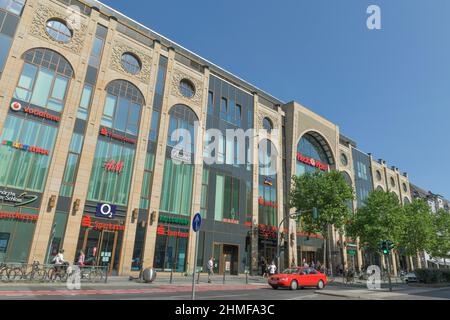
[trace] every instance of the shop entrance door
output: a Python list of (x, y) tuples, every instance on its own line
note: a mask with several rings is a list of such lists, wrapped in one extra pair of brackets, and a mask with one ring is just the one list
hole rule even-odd
[(118, 235), (118, 231), (109, 231), (105, 230), (101, 231), (92, 229), (87, 229), (85, 233), (83, 248), (86, 258), (86, 263), (90, 265), (98, 266), (103, 267), (108, 267), (107, 270), (108, 274), (111, 275), (113, 270), (117, 244)]
[(214, 244), (214, 256), (216, 263), (219, 262), (215, 270), (218, 274), (223, 275), (224, 273), (234, 275), (238, 275), (239, 269), (238, 261), (239, 253), (239, 247), (235, 245), (219, 244)]

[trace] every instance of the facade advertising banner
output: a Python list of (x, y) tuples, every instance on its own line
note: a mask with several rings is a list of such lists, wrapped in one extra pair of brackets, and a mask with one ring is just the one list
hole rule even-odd
[(4, 189), (0, 189), (0, 202), (4, 202), (12, 204), (16, 207), (24, 206), (28, 204), (30, 204), (34, 202), (38, 199), (38, 196), (34, 195), (29, 195), (25, 192), (20, 194), (15, 193), (17, 192), (9, 191)]

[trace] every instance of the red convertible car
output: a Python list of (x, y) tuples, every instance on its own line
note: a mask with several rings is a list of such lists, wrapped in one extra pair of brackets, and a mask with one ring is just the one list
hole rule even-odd
[(282, 287), (288, 288), (292, 290), (297, 290), (298, 288), (311, 287), (315, 287), (320, 290), (326, 286), (327, 282), (327, 278), (325, 274), (319, 272), (312, 268), (304, 267), (288, 268), (282, 273), (271, 276), (268, 281), (269, 285), (274, 289)]

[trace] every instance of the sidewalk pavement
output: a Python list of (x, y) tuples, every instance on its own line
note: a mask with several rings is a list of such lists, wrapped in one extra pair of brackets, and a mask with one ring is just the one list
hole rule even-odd
[[(416, 298), (420, 298), (421, 294), (440, 291), (449, 290), (450, 288), (437, 288), (425, 287), (419, 288), (415, 287), (404, 286), (400, 287), (394, 288), (392, 292), (385, 288), (379, 290), (357, 289), (352, 288), (348, 289), (330, 289), (328, 286), (326, 290), (318, 290), (314, 292), (317, 294), (345, 298), (353, 300), (389, 300), (394, 298), (397, 299), (405, 299), (412, 296), (419, 296)], [(450, 299), (450, 298), (433, 298), (438, 299), (446, 300)]]
[[(118, 276), (108, 277), (108, 282), (98, 282), (94, 283), (81, 281), (81, 286), (87, 288), (99, 289), (114, 288), (127, 288), (131, 289), (136, 288), (171, 288), (191, 286), (192, 284), (192, 276), (186, 276), (178, 274), (173, 276), (171, 284), (170, 281), (170, 275), (162, 274), (157, 274), (155, 281), (151, 283), (143, 283), (136, 279), (132, 280), (127, 276)], [(196, 275), (195, 281), (197, 286), (202, 287), (223, 286), (253, 286), (253, 288), (267, 286), (267, 278), (252, 276), (248, 276), (248, 285), (245, 275), (241, 276), (232, 276), (226, 275), (224, 284), (223, 280), (223, 276), (212, 276), (211, 279), (212, 283), (208, 284), (208, 278), (207, 274), (201, 274), (199, 280)], [(6, 291), (22, 290), (25, 288), (31, 289), (44, 288), (51, 288), (66, 287), (66, 282), (36, 282), (32, 283), (28, 282), (0, 282), (0, 293)]]

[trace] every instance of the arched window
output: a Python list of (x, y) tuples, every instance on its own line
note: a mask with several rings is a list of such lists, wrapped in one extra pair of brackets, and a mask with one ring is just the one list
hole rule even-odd
[(266, 131), (270, 133), (273, 129), (273, 125), (271, 120), (267, 117), (263, 119), (263, 127)]
[(302, 175), (308, 172), (314, 172), (317, 170), (321, 170), (326, 171), (330, 165), (332, 165), (334, 162), (331, 150), (326, 141), (319, 135), (315, 133), (306, 133), (300, 140), (297, 147), (297, 166), (296, 175)]
[(406, 197), (405, 196), (403, 201), (405, 205), (408, 204), (409, 204), (412, 202)]
[(69, 86), (70, 80), (74, 75), (72, 67), (66, 59), (58, 53), (49, 49), (41, 48), (27, 51), (23, 56), (25, 63), (14, 94), (13, 98), (23, 102), (60, 113), (63, 111), (67, 90)]
[[(175, 105), (169, 112), (170, 119), (167, 140), (167, 145), (161, 197), (160, 210), (167, 213), (191, 216), (192, 195), (194, 168), (195, 148), (196, 138), (194, 132), (195, 123), (198, 119), (195, 113), (188, 107), (184, 105)], [(172, 133), (179, 129), (185, 129), (184, 133), (189, 133), (190, 137), (183, 136), (177, 140), (172, 140)]]
[(184, 79), (180, 81), (179, 89), (182, 95), (187, 98), (192, 98), (195, 94), (195, 87), (193, 83), (189, 80), (188, 79)]
[(277, 150), (272, 141), (265, 139), (259, 142), (259, 177), (258, 198), (259, 207), (258, 212), (260, 224), (264, 225), (277, 226), (277, 221), (278, 198), (277, 196), (277, 172), (276, 168)]
[(101, 120), (101, 125), (110, 128), (132, 135), (137, 136), (139, 127), (141, 110), (145, 102), (143, 96), (138, 88), (130, 82), (123, 80), (114, 80), (106, 87), (107, 95), (104, 108), (103, 116)]

